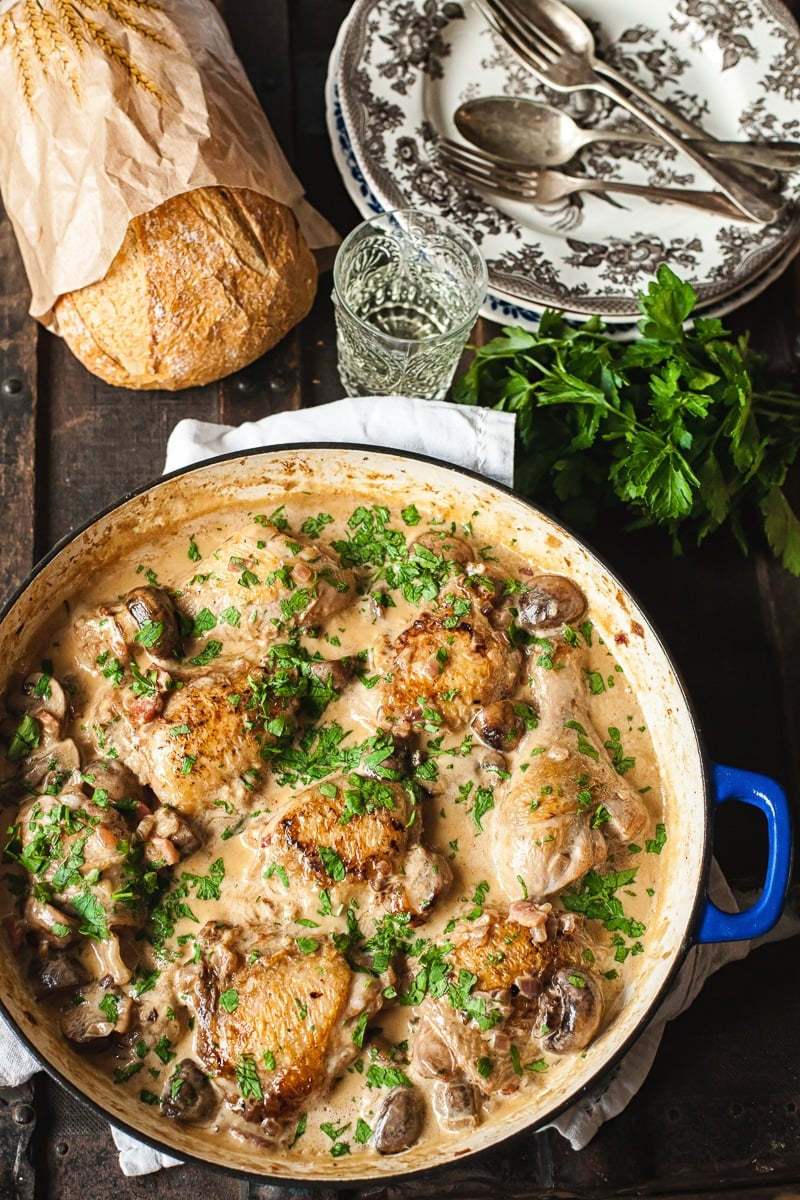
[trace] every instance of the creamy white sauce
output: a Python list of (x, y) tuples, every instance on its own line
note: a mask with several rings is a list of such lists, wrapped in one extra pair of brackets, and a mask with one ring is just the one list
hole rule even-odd
[[(196, 920), (180, 919), (168, 944), (178, 954), (173, 966), (161, 961), (145, 938), (134, 943), (140, 958), (135, 979), (160, 969), (158, 985), (135, 1002), (156, 1009), (167, 1034), (170, 1062), (164, 1063), (149, 1044), (138, 1071), (120, 1083), (136, 1106), (143, 1093), (162, 1095), (175, 1061), (196, 1056), (196, 1032), (184, 1018), (169, 1021), (161, 995), (195, 950), (191, 936), (208, 921), (236, 926), (278, 920), (292, 936), (321, 937), (344, 929), (344, 915), (321, 913), (318, 888), (302, 910), (277, 871), (264, 879), (265, 857), (259, 846), (259, 831), (292, 802), (294, 792), (270, 778), (254, 800), (239, 788), (242, 804), (213, 807), (191, 822), (203, 840), (200, 848), (173, 868), (175, 875), (205, 876), (220, 858), (225, 866), (219, 899), (199, 900), (193, 888), (187, 898)], [(658, 886), (658, 855), (645, 852), (645, 839), (652, 839), (662, 818), (661, 786), (650, 740), (634, 696), (612, 653), (595, 628), (590, 635), (578, 635), (598, 692), (589, 699), (592, 724), (602, 738), (610, 728), (618, 728), (625, 756), (636, 760), (625, 776), (645, 797), (649, 820), (638, 851), (609, 841), (609, 865), (615, 869), (638, 868), (635, 883), (619, 892), (626, 915), (646, 926), (641, 938), (622, 938), (625, 959), (599, 921), (588, 922), (586, 929), (604, 991), (605, 1023), (613, 1021), (622, 989), (634, 974), (637, 954), (647, 952), (647, 927)], [(78, 746), (83, 764), (99, 752), (89, 719), (99, 693), (111, 686), (76, 638), (75, 627), (101, 604), (111, 604), (154, 574), (161, 586), (173, 589), (190, 576), (189, 537), (201, 556), (194, 566), (199, 574), (220, 567), (216, 547), (254, 515), (232, 511), (202, 521), (189, 531), (157, 533), (145, 558), (121, 559), (115, 572), (69, 602), (69, 616), (48, 641), (26, 650), (20, 662), (21, 677), (49, 662), (55, 679), (74, 683), (73, 711), (65, 733)], [(438, 943), (446, 940), (448, 922), (464, 920), (484, 884), (484, 905), (506, 910), (509, 900), (498, 884), (489, 848), (491, 825), (501, 817), (500, 805), (484, 813), (481, 831), (459, 789), (475, 779), (476, 740), (472, 753), (460, 753), (468, 729), (445, 730), (435, 757), (439, 779), (428, 783), (420, 804), (424, 844), (441, 855), (452, 871), (452, 884), (415, 932)], [(302, 1112), (306, 1128), (301, 1140), (285, 1153), (330, 1164), (332, 1145), (345, 1142), (351, 1154), (374, 1154), (370, 1144), (359, 1144), (354, 1136), (359, 1117), (371, 1126), (386, 1090), (365, 1087), (364, 1079), (378, 1027), (380, 1044), (403, 1045), (412, 1037), (417, 1010), (390, 1003), (371, 1020), (365, 1044), (326, 1094), (303, 1106), (285, 1123), (288, 1143)], [(377, 645), (405, 630), (430, 603), (410, 604), (394, 591), (395, 606), (377, 612), (368, 597), (359, 598), (325, 620), (314, 637), (301, 639), (308, 651), (332, 659), (369, 650), (363, 673), (367, 681), (378, 672)], [(376, 709), (378, 690), (355, 678), (327, 708), (320, 720), (347, 729), (346, 745), (361, 742), (383, 723)], [(282, 512), (293, 532), (322, 511), (334, 519), (321, 529), (317, 547), (346, 536), (351, 506), (312, 495), (296, 497)], [(485, 550), (476, 560), (500, 577), (528, 580), (538, 566), (520, 559), (512, 547), (493, 545), (489, 521), (477, 514), (468, 535), (474, 547)], [(248, 647), (245, 607), (238, 629), (217, 624), (213, 631), (188, 643), (187, 658), (216, 637), (224, 644), (223, 655)], [(226, 1136), (247, 1138), (260, 1134), (223, 1103), (209, 1124)], [(539, 1086), (540, 1074), (525, 1072), (519, 1096), (485, 1099), (480, 1116), (486, 1122), (524, 1099), (525, 1091)], [(108, 1073), (137, 1062), (135, 1047), (127, 1046), (96, 1056), (94, 1070)], [(432, 1084), (409, 1065), (407, 1052), (396, 1050), (395, 1061), (426, 1097)], [(524, 768), (535, 732), (505, 758), (511, 775)], [(390, 524), (410, 541), (429, 528), (427, 513), (419, 525), (407, 527), (396, 512)], [(422, 1139), (447, 1141), (427, 1103)], [(542, 1053), (548, 1073), (568, 1072), (568, 1058)], [(3, 895), (3, 915), (15, 912), (16, 899), (6, 885)], [(414, 735), (423, 755), (436, 730)], [(63, 994), (39, 1003), (58, 1011), (65, 1005)], [(373, 912), (360, 911), (362, 930), (369, 937)], [(531, 700), (524, 668), (516, 695)], [(321, 1130), (325, 1124), (345, 1129), (336, 1140)], [(300, 913), (316, 927), (295, 924)], [(90, 964), (97, 958), (88, 948), (83, 960)], [(120, 989), (134, 995), (134, 983)], [(178, 951), (183, 934), (191, 939)], [(16, 805), (5, 814), (13, 822)], [(583, 621), (592, 619), (591, 603)]]

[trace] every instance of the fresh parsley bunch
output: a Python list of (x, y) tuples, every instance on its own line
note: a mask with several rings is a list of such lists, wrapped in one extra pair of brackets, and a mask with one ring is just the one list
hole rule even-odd
[(516, 488), (559, 509), (566, 520), (585, 528), (598, 508), (619, 500), (634, 511), (633, 527), (660, 525), (668, 529), (676, 552), (680, 549), (679, 534), (687, 527), (699, 542), (727, 520), (744, 551), (748, 548), (742, 513), (749, 504), (761, 511), (768, 543), (786, 568), (800, 576), (800, 524), (783, 491), (786, 475), (800, 448), (800, 398), (788, 391), (762, 389), (763, 358), (749, 346), (747, 334), (733, 338), (718, 319), (695, 317), (690, 330), (684, 327), (696, 304), (696, 293), (664, 264), (639, 301), (641, 338), (625, 345), (608, 337), (598, 316), (573, 329), (558, 312), (546, 311), (535, 335), (513, 326), (479, 349), (467, 372), (454, 384), (453, 397), (459, 403), (503, 409), (517, 413)]

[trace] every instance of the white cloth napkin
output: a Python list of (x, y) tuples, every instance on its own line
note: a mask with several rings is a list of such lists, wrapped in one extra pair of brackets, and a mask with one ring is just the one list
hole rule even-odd
[[(469, 468), (510, 486), (513, 477), (514, 419), (513, 414), (398, 397), (348, 399), (305, 410), (281, 413), (235, 427), (190, 420), (180, 421), (169, 438), (165, 468), (168, 472), (218, 455), (257, 447), (302, 442), (327, 442), (369, 444), (422, 453)], [(653, 1063), (666, 1023), (690, 1005), (709, 976), (726, 963), (748, 955), (750, 942), (694, 946), (689, 952), (672, 990), (643, 1034), (602, 1085), (556, 1119), (551, 1125), (578, 1150), (585, 1146), (605, 1121), (621, 1112), (641, 1086)], [(9, 1026), (0, 1018), (0, 1085), (20, 1085), (39, 1068), (36, 1060), (18, 1040)], [(120, 1166), (125, 1175), (141, 1175), (181, 1161), (151, 1149), (111, 1126), (111, 1131), (120, 1154)], [(721, 907), (732, 898), (727, 883), (714, 862), (710, 894)], [(788, 913), (766, 941), (799, 932), (800, 918)]]
[[(32, 1077), (40, 1068), (39, 1062), (19, 1039), (4, 1017), (0, 1013), (0, 1087), (18, 1087)], [(110, 1130), (118, 1151), (121, 1170), (128, 1176), (148, 1174), (165, 1167), (180, 1165), (181, 1160), (155, 1150), (111, 1125)]]
[(474, 470), (510, 487), (513, 477), (515, 415), (481, 408), (458, 406), (442, 401), (421, 400), (393, 396), (349, 398), (298, 411), (281, 412), (252, 423), (228, 426), (187, 419), (178, 423), (168, 441), (165, 472), (223, 454), (284, 443), (321, 442), (366, 444), (430, 455)]

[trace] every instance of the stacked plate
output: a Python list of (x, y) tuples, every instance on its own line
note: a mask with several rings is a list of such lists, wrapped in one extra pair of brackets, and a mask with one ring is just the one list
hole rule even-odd
[[(545, 308), (561, 309), (575, 323), (599, 313), (611, 334), (635, 337), (639, 296), (664, 262), (696, 289), (698, 315), (721, 316), (754, 297), (783, 271), (800, 246), (800, 171), (782, 176), (782, 192), (791, 202), (781, 220), (765, 228), (677, 205), (658, 204), (637, 197), (581, 194), (544, 208), (477, 194), (457, 180), (439, 163), (435, 146), (440, 135), (459, 138), (452, 117), (459, 104), (480, 95), (525, 95), (560, 105), (583, 125), (633, 128), (630, 118), (608, 100), (585, 91), (566, 96), (548, 92), (520, 65), (475, 9), (456, 0), (356, 0), (331, 53), (327, 85), (328, 124), (335, 158), (351, 197), (363, 216), (408, 205), (440, 212), (472, 231), (488, 263), (490, 289), (483, 316), (535, 329)], [(800, 138), (800, 31), (778, 0), (636, 0), (571, 0), (571, 5), (594, 29), (603, 57), (720, 139), (761, 141)], [(686, 158), (664, 146), (594, 144), (580, 153), (587, 175), (673, 187), (707, 187)]]

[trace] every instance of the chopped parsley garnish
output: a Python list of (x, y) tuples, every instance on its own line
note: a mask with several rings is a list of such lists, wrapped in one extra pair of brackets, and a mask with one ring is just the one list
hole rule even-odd
[(645, 847), (647, 853), (651, 853), (660, 854), (666, 843), (667, 837), (666, 826), (661, 823), (656, 825), (654, 837), (646, 840)]
[(320, 943), (318, 939), (311, 937), (302, 936), (296, 938), (295, 941), (298, 948), (302, 953), (307, 955), (315, 952), (320, 948)]
[(215, 628), (217, 624), (217, 616), (207, 608), (203, 608), (198, 612), (193, 621), (190, 633), (190, 637), (197, 638)]
[(599, 751), (589, 740), (585, 728), (577, 721), (573, 720), (569, 720), (564, 723), (565, 728), (573, 730), (577, 733), (577, 748), (579, 752), (591, 758), (595, 761), (599, 761)]
[(333, 522), (333, 517), (327, 513), (320, 512), (316, 517), (308, 517), (302, 524), (300, 528), (302, 532), (312, 539), (318, 538), (325, 526)]
[(610, 752), (613, 765), (618, 774), (622, 775), (635, 766), (635, 758), (625, 755), (623, 751), (619, 729), (613, 726), (608, 726), (608, 739), (604, 744), (606, 749)]
[(306, 1132), (307, 1126), (307, 1114), (302, 1114), (299, 1119), (292, 1139), (289, 1144), (289, 1149), (293, 1148), (294, 1146)]
[(189, 659), (189, 664), (197, 666), (204, 666), (220, 656), (223, 648), (222, 643), (211, 638), (206, 644), (202, 652), (195, 656)]
[(18, 761), (28, 756), (34, 749), (38, 748), (41, 741), (41, 726), (38, 720), (30, 714), (25, 714), (16, 729), (6, 754), (7, 759), (12, 762)]
[(164, 625), (162, 621), (156, 621), (148, 620), (141, 625), (134, 637), (134, 641), (142, 645), (147, 648), (155, 646), (162, 637), (164, 630)]
[(234, 1067), (236, 1079), (242, 1098), (259, 1100), (264, 1099), (254, 1059), (249, 1055), (242, 1055), (239, 1061)]
[(354, 816), (374, 812), (379, 809), (393, 810), (395, 806), (392, 788), (380, 781), (352, 773), (348, 778), (348, 786), (344, 791), (345, 807), (339, 819), (339, 824), (347, 824)]
[(354, 1140), (359, 1144), (366, 1144), (371, 1138), (373, 1130), (363, 1118), (359, 1117), (356, 1123), (356, 1127), (354, 1133)]
[(562, 892), (561, 901), (567, 910), (582, 913), (588, 919), (600, 921), (607, 930), (623, 934), (630, 939), (639, 939), (645, 931), (645, 926), (639, 921), (627, 916), (616, 894), (620, 889), (627, 888), (636, 878), (638, 867), (617, 871), (610, 871), (602, 874), (591, 868), (576, 887)]
[(182, 879), (195, 887), (197, 900), (219, 900), (221, 896), (221, 887), (225, 874), (225, 869), (223, 859), (218, 857), (210, 866), (206, 875), (199, 875), (183, 872)]
[(325, 871), (330, 878), (337, 882), (343, 881), (346, 877), (346, 869), (344, 864), (339, 856), (333, 849), (319, 845), (318, 850), (319, 857)]
[(273, 874), (277, 875), (281, 882), (284, 888), (288, 889), (290, 885), (289, 877), (284, 867), (277, 863), (271, 863), (263, 870), (263, 876), (265, 880), (271, 878)]
[(413, 1083), (402, 1069), (394, 1066), (384, 1067), (374, 1063), (367, 1069), (365, 1080), (368, 1087), (373, 1088), (402, 1086), (407, 1087), (413, 1087)]

